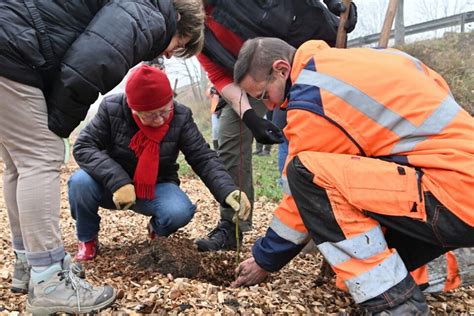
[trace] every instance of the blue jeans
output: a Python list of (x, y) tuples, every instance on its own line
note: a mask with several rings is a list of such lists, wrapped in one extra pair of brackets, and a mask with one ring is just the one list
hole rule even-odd
[[(80, 169), (71, 176), (68, 182), (68, 189), (69, 201), (71, 208), (71, 213), (76, 222), (77, 238), (82, 242), (86, 242), (91, 240), (97, 236), (100, 228), (100, 222), (101, 218), (98, 213), (99, 206), (106, 209), (117, 210), (112, 198), (112, 193), (108, 190), (104, 188), (102, 184), (96, 181), (87, 173), (84, 170)], [(155, 188), (155, 196), (154, 200), (137, 199), (136, 203), (132, 208), (133, 211), (144, 215), (151, 216), (150, 223), (155, 233), (159, 236), (167, 236), (173, 233), (181, 227), (185, 226), (193, 218), (196, 208), (185, 193), (174, 183), (158, 183)]]

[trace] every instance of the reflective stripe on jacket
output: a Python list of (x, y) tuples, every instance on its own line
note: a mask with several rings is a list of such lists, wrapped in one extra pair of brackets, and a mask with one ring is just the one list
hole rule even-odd
[[(453, 98), (445, 81), (436, 73), (411, 56), (395, 50), (386, 50), (362, 48), (344, 50), (330, 48), (321, 41), (308, 41), (297, 52), (293, 63), (292, 76), (293, 86), (290, 92), (288, 109), (302, 109), (319, 115), (338, 127), (359, 150), (361, 155), (376, 157), (410, 165), (421, 169), (424, 174), (422, 181), (424, 190), (429, 191), (453, 213), (468, 224), (474, 226), (474, 201), (468, 192), (474, 192), (474, 119), (458, 105)], [(320, 151), (332, 152), (326, 148), (319, 148)], [(300, 129), (308, 128), (301, 124)]]

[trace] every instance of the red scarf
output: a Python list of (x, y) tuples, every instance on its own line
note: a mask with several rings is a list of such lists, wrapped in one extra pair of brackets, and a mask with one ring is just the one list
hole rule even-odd
[(132, 112), (132, 115), (140, 130), (132, 138), (129, 146), (134, 152), (138, 160), (137, 166), (134, 175), (134, 183), (136, 195), (138, 198), (151, 200), (154, 199), (155, 188), (157, 181), (159, 168), (160, 152), (160, 143), (169, 130), (169, 126), (174, 114), (173, 108), (172, 108), (167, 119), (163, 125), (157, 128), (143, 125), (138, 116)]

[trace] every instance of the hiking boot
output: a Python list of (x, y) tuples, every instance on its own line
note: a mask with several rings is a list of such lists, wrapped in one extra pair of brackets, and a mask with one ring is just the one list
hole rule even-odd
[(370, 314), (368, 315), (377, 316), (402, 316), (411, 315), (422, 316), (426, 316), (430, 315), (430, 311), (424, 296), (418, 286), (414, 290), (412, 296), (407, 300), (401, 304), (391, 308), (378, 312)]
[[(16, 259), (14, 266), (14, 272), (13, 274), (11, 291), (15, 293), (20, 293), (27, 294), (30, 278), (30, 273), (31, 267), (27, 264), (26, 254), (22, 253), (15, 253)], [(63, 264), (66, 269), (70, 269), (75, 275), (83, 279), (85, 278), (85, 271), (81, 263), (76, 262), (72, 262), (72, 259), (69, 253), (67, 253), (63, 260)]]
[[(217, 225), (217, 227), (210, 232), (207, 239), (200, 239), (196, 241), (197, 246), (199, 251), (206, 251), (229, 250), (236, 250), (237, 246), (235, 224), (229, 221), (223, 220)], [(239, 240), (241, 245), (243, 238), (243, 234), (239, 228)]]
[(78, 251), (76, 255), (75, 256), (75, 260), (78, 261), (88, 261), (92, 260), (97, 256), (98, 252), (98, 242), (97, 237), (87, 242), (80, 242), (78, 246)]
[(79, 262), (73, 262), (72, 259), (71, 255), (67, 252), (63, 260), (63, 269), (68, 270), (68, 269), (72, 271), (75, 275), (82, 279), (85, 279), (86, 275), (85, 274), (85, 270), (81, 263)]
[(64, 259), (63, 263), (56, 263), (50, 266), (45, 271), (37, 272), (32, 267), (28, 297), (26, 305), (26, 312), (34, 314), (49, 314), (61, 312), (76, 314), (77, 313), (88, 313), (98, 311), (111, 305), (114, 301), (116, 297), (116, 291), (111, 287), (107, 285), (98, 287), (94, 287), (86, 281), (77, 277), (71, 269), (64, 269)]
[(20, 253), (14, 252), (15, 254), (14, 272), (13, 273), (11, 291), (15, 293), (21, 293), (25, 294), (28, 293), (28, 286), (30, 278), (30, 267), (27, 262), (26, 255), (25, 253)]

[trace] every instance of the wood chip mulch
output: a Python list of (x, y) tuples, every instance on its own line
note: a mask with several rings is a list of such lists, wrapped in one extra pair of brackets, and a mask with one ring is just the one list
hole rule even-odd
[[(349, 295), (336, 289), (332, 279), (316, 286), (321, 264), (321, 256), (310, 254), (301, 254), (278, 273), (273, 273), (267, 281), (259, 285), (236, 289), (228, 287), (228, 278), (233, 275), (235, 252), (217, 253), (206, 259), (208, 271), (197, 275), (184, 271), (184, 277), (176, 277), (177, 270), (157, 272), (145, 261), (152, 248), (160, 245), (148, 240), (146, 226), (148, 218), (130, 211), (111, 211), (99, 210), (102, 217), (100, 235), (101, 253), (94, 261), (86, 264), (87, 279), (96, 286), (106, 282), (119, 290), (119, 297), (113, 305), (100, 313), (124, 315), (152, 314), (161, 315), (260, 315), (264, 314), (287, 315), (303, 314), (320, 315), (362, 315)], [(218, 205), (199, 179), (182, 179), (182, 188), (198, 206), (196, 214), (190, 224), (180, 230), (173, 238), (183, 239), (187, 245), (176, 247), (178, 251), (188, 249), (189, 241), (205, 236), (215, 225), (219, 216)], [(18, 314), (24, 312), (26, 295), (14, 294), (10, 292), (13, 258), (6, 207), (3, 198), (3, 181), (0, 182), (0, 314)], [(446, 293), (427, 296), (432, 313), (438, 315), (474, 315), (474, 285)], [(63, 170), (61, 178), (61, 222), (65, 248), (72, 254), (76, 254), (75, 222), (70, 215), (66, 189), (68, 176), (78, 168), (72, 161)], [(253, 242), (264, 233), (270, 221), (275, 204), (259, 197), (255, 203), (254, 230), (245, 235), (241, 260), (249, 256)], [(220, 260), (222, 271), (216, 274), (216, 264)], [(0, 161), (0, 176), (3, 176), (3, 165)], [(189, 257), (181, 260), (193, 262)]]

